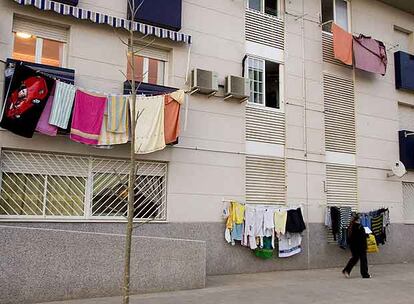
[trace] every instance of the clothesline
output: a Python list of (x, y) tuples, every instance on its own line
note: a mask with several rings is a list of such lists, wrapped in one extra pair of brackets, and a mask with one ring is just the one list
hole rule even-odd
[[(391, 48), (387, 48), (387, 52), (388, 51), (394, 48), (399, 47), (399, 43), (392, 43), (385, 41), (381, 40), (384, 44), (390, 47)], [(334, 20), (330, 20), (322, 23), (319, 23), (321, 26), (330, 23), (334, 23)], [(366, 36), (368, 35), (362, 33), (352, 32), (351, 34), (355, 36), (363, 35)]]

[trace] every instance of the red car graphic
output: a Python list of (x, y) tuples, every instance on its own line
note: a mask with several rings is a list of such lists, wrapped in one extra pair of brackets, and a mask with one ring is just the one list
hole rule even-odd
[(28, 78), (22, 82), (21, 87), (13, 92), (11, 94), (8, 100), (10, 104), (6, 112), (6, 116), (11, 119), (16, 119), (20, 118), (22, 114), (29, 110), (35, 105), (40, 103), (48, 95), (48, 91), (47, 84), (44, 78), (38, 76), (34, 76)]

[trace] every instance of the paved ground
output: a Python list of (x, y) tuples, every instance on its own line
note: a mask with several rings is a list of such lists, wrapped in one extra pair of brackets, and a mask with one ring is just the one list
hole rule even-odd
[[(255, 274), (220, 276), (209, 277), (206, 289), (142, 295), (131, 297), (131, 304), (187, 304), (191, 303), (204, 304), (251, 304), (255, 303), (262, 304), (304, 304), (340, 304), (344, 303), (407, 304), (414, 304), (414, 264), (401, 264), (397, 265), (391, 265), (371, 266), (370, 271), (373, 276), (373, 279), (360, 279), (357, 268), (350, 279), (345, 279), (338, 269), (279, 272)], [(107, 298), (59, 302), (53, 302), (53, 304), (118, 304), (122, 302), (119, 298)]]

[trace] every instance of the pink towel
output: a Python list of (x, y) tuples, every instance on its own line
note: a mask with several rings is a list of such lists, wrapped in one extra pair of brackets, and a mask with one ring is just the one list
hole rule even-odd
[(101, 131), (107, 98), (104, 96), (95, 96), (78, 90), (76, 94), (72, 120), (70, 139), (74, 141), (90, 145), (97, 145)]
[(51, 111), (53, 104), (54, 95), (55, 89), (55, 85), (54, 85), (50, 95), (36, 127), (36, 131), (51, 136), (56, 136), (58, 131), (58, 127), (49, 124), (49, 119)]
[(387, 58), (386, 47), (382, 42), (360, 34), (358, 37), (354, 37), (353, 48), (355, 63), (355, 67), (359, 69), (374, 73), (385, 75), (387, 67)]

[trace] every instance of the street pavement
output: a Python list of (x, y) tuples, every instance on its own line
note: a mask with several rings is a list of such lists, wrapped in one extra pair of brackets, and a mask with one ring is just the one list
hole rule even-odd
[[(309, 304), (373, 303), (378, 304), (414, 304), (414, 264), (396, 264), (394, 265), (376, 265), (370, 267), (371, 279), (362, 279), (359, 275), (359, 264), (354, 270), (350, 278), (346, 279), (339, 269), (309, 270), (303, 271), (288, 271), (237, 275), (211, 276), (207, 278), (207, 285), (205, 289), (149, 294), (131, 296), (130, 304), (185, 304), (189, 303), (204, 304)], [(92, 299), (47, 303), (52, 304), (118, 304), (122, 302), (120, 297)]]

